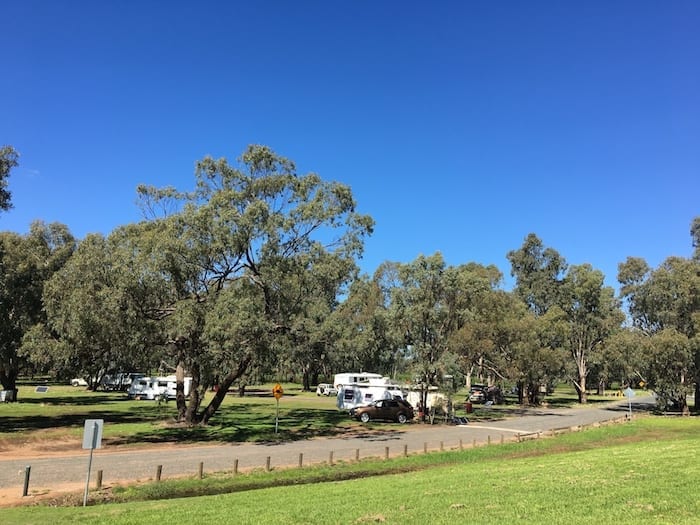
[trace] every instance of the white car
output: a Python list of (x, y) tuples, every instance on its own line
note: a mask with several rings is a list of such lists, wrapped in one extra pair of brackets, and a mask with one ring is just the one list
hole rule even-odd
[(322, 383), (317, 386), (316, 393), (317, 396), (324, 395), (324, 396), (337, 395), (338, 391), (333, 385), (324, 383)]
[(87, 387), (88, 385), (87, 381), (86, 381), (82, 378), (75, 378), (71, 379), (70, 384), (74, 387)]

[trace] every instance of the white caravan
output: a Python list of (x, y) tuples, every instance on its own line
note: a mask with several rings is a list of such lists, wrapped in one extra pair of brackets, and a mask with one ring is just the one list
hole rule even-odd
[[(399, 398), (403, 399), (403, 392), (400, 386), (389, 379), (378, 374), (370, 374), (374, 377), (367, 377), (365, 381), (350, 383), (339, 383), (337, 398), (337, 407), (342, 410), (348, 410), (360, 406), (364, 406), (369, 404), (373, 401), (381, 399), (394, 399)], [(338, 376), (343, 374), (336, 375), (336, 382)]]
[[(176, 399), (176, 375), (169, 376), (149, 377), (141, 377), (133, 380), (128, 392), (128, 397), (134, 399), (145, 399), (149, 400), (162, 399)], [(184, 395), (188, 396), (190, 391), (192, 379), (191, 377), (184, 377)]]

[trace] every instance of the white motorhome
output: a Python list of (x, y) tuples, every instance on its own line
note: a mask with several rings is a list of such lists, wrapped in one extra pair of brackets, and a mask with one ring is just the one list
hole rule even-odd
[[(359, 406), (363, 406), (367, 405), (373, 401), (381, 399), (394, 399), (399, 398), (403, 399), (404, 395), (400, 386), (389, 379), (378, 374), (369, 374), (373, 377), (366, 377), (365, 380), (358, 382), (338, 382), (337, 407), (342, 410), (348, 410)], [(341, 373), (336, 376), (336, 382), (338, 377)]]
[[(128, 390), (128, 397), (132, 399), (145, 399), (149, 400), (162, 399), (175, 399), (176, 395), (176, 375), (169, 376), (147, 377), (140, 377), (134, 380)], [(192, 379), (191, 377), (185, 377), (184, 382), (184, 392), (185, 396), (189, 395)]]
[(371, 380), (380, 380), (383, 378), (380, 374), (364, 372), (352, 372), (350, 373), (343, 373), (335, 374), (333, 384), (337, 390), (344, 385), (363, 383), (367, 383)]

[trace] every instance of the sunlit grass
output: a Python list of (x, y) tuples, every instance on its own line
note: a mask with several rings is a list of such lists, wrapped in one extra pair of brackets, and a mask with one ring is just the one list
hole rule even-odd
[[(622, 425), (609, 426), (538, 441), (479, 448), (467, 451), (435, 453), (388, 461), (364, 461), (360, 463), (230, 477), (240, 483), (242, 492), (194, 498), (102, 505), (86, 508), (45, 508), (3, 509), (3, 523), (45, 523), (49, 520), (78, 523), (150, 523), (155, 515), (160, 520), (175, 521), (239, 523), (456, 523), (614, 523), (618, 524), (659, 523), (700, 523), (700, 502), (692, 496), (700, 473), (697, 451), (700, 444), (700, 421), (696, 418), (650, 418)], [(179, 481), (180, 487), (223, 483), (225, 479), (212, 477), (204, 480)], [(341, 481), (344, 472), (363, 468), (373, 477)], [(156, 488), (162, 497), (168, 496), (168, 485), (162, 484)], [(382, 469), (394, 469), (402, 474), (379, 475)], [(277, 480), (282, 487), (268, 487)]]

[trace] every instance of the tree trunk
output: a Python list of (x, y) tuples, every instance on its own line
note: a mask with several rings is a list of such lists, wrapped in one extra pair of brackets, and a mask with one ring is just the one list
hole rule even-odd
[(516, 388), (518, 400), (519, 405), (523, 405), (524, 403), (525, 396), (524, 395), (525, 386), (523, 381), (518, 381), (516, 384)]
[(185, 373), (184, 364), (181, 360), (177, 365), (176, 370), (176, 397), (177, 417), (177, 421), (182, 421), (186, 419), (187, 406), (184, 391), (184, 381)]
[(3, 390), (14, 392), (11, 397), (10, 402), (17, 402), (18, 392), (16, 382), (18, 375), (14, 370), (10, 370), (6, 372), (5, 370), (0, 370), (0, 382)]
[(577, 384), (575, 384), (575, 388), (577, 392), (578, 398), (580, 404), (587, 404), (586, 378), (586, 374), (579, 373), (579, 380)]
[(310, 382), (310, 378), (309, 367), (305, 365), (304, 369), (302, 382), (303, 380), (303, 391), (307, 392), (311, 390)]
[(244, 374), (248, 367), (251, 360), (249, 357), (240, 362), (238, 368), (230, 372), (225, 376), (213, 398), (202, 414), (201, 420), (201, 424), (206, 425), (216, 412), (225, 398), (232, 384)]

